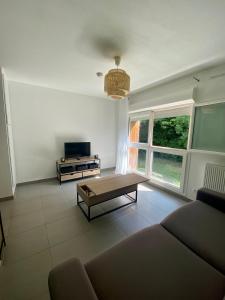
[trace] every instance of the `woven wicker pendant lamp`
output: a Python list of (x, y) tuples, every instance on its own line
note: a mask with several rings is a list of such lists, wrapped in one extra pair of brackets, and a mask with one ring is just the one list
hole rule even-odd
[(114, 60), (115, 58), (115, 63), (117, 67), (116, 69), (112, 69), (108, 71), (108, 72), (105, 76), (104, 86), (104, 90), (107, 94), (107, 95), (113, 99), (118, 100), (123, 99), (128, 96), (128, 94), (130, 90), (130, 78), (128, 74), (123, 70), (118, 68), (118, 67), (120, 63), (120, 57), (115, 55)]

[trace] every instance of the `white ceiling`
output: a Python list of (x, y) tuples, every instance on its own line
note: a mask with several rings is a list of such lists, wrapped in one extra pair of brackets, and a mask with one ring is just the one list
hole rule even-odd
[(225, 22), (225, 0), (219, 0), (96, 0), (0, 0), (0, 65), (6, 70), (7, 79), (95, 96), (104, 96), (103, 87), (103, 78), (96, 78), (96, 71), (106, 72), (115, 65), (112, 59), (113, 55), (122, 55), (121, 67), (125, 69), (131, 76), (131, 89), (134, 91), (181, 72), (187, 72), (191, 69), (208, 66), (225, 60), (225, 40), (224, 36)]

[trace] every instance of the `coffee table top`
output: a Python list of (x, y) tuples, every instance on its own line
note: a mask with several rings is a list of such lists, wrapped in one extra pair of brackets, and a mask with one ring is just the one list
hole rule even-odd
[(103, 194), (111, 191), (116, 190), (130, 186), (148, 181), (149, 179), (143, 176), (133, 173), (129, 173), (131, 174), (121, 175), (116, 175), (108, 176), (101, 178), (84, 181), (81, 183), (79, 183), (79, 186), (82, 186), (86, 185), (90, 191), (97, 195)]

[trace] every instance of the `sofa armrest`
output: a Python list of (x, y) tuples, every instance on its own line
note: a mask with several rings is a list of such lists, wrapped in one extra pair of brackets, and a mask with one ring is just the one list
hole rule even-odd
[(61, 264), (50, 271), (48, 281), (51, 300), (98, 300), (88, 276), (84, 267), (78, 259), (74, 258)]
[(202, 188), (198, 190), (196, 199), (201, 201), (221, 211), (225, 213), (225, 194), (221, 193), (205, 188)]

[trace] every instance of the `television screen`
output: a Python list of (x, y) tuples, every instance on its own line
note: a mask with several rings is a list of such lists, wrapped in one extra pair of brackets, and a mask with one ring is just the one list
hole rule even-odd
[(65, 158), (78, 157), (86, 156), (90, 156), (90, 142), (69, 142), (64, 144)]

